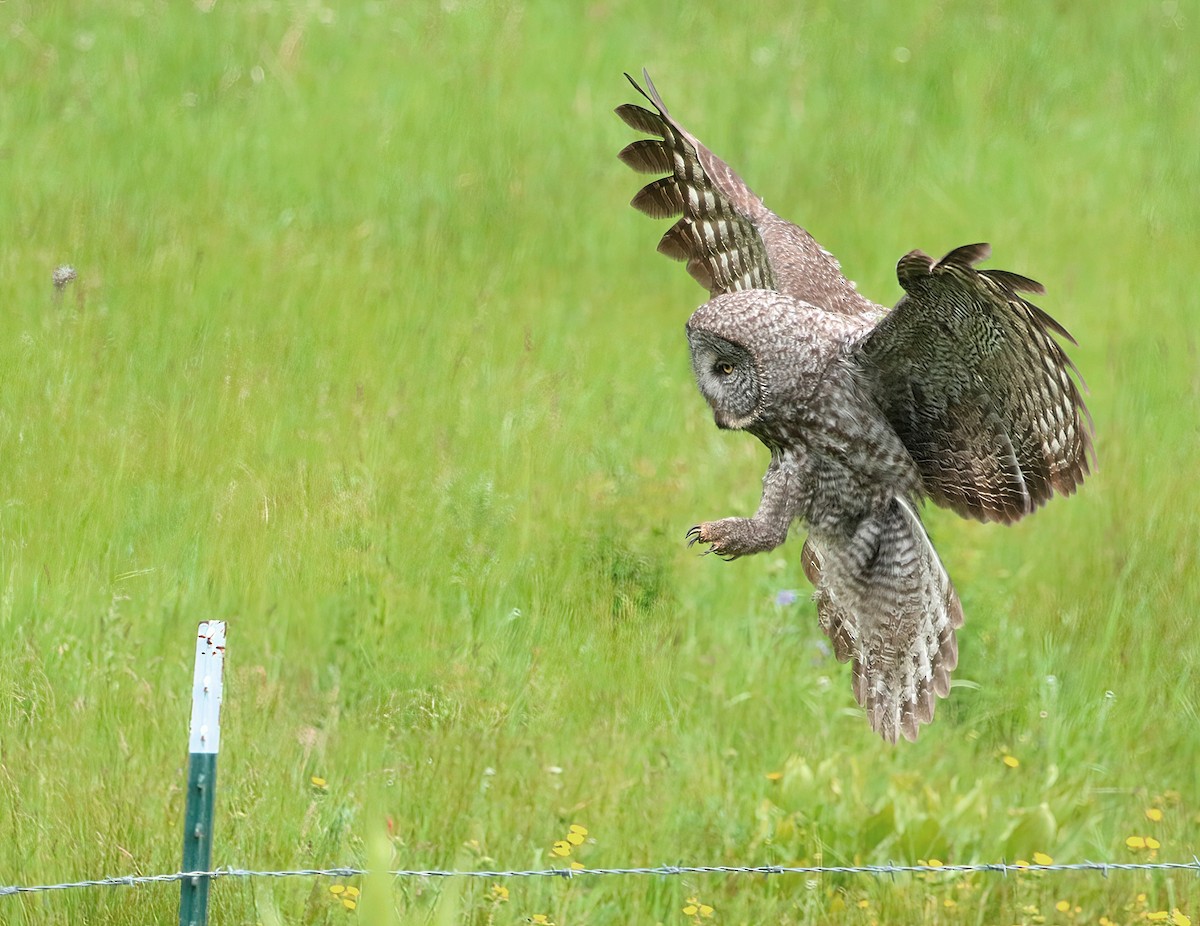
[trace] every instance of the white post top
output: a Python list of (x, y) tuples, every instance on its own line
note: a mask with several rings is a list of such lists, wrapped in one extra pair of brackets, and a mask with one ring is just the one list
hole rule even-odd
[(189, 753), (218, 754), (220, 737), (219, 716), (223, 685), (223, 670), (226, 630), (225, 621), (207, 621), (199, 623), (195, 665), (189, 747)]

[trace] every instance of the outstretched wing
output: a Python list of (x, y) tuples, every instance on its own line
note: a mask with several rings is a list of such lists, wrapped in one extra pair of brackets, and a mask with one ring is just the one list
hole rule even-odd
[(663, 236), (657, 250), (670, 257), (686, 262), (689, 273), (714, 296), (742, 289), (767, 289), (782, 292), (825, 309), (846, 314), (878, 314), (881, 309), (860, 295), (841, 272), (838, 262), (803, 229), (774, 215), (725, 162), (716, 156), (671, 117), (647, 73), (643, 72), (647, 91), (626, 73), (631, 85), (652, 105), (653, 109), (626, 103), (615, 110), (628, 126), (656, 137), (632, 142), (619, 153), (620, 160), (638, 172), (668, 174), (642, 188), (630, 204), (654, 218), (682, 216)]
[(915, 512), (904, 499), (894, 498), (886, 510), (865, 516), (850, 535), (811, 532), (802, 552), (804, 571), (814, 586), (820, 626), (829, 638), (838, 661), (852, 661), (854, 698), (865, 709), (871, 728), (892, 744), (902, 735), (910, 741), (917, 739), (919, 725), (932, 721), (937, 698), (950, 694), (950, 675), (958, 660), (955, 630), (963, 624), (963, 612), (956, 593)]
[(936, 262), (918, 250), (899, 260), (897, 274), (906, 294), (862, 342), (857, 351), (881, 408), (917, 463), (930, 499), (963, 515), (985, 521), (1014, 522), (1046, 502), (1054, 493), (1069, 494), (1085, 479), (1093, 457), (1091, 420), (1074, 377), (1080, 376), (1054, 335), (1075, 342), (1056, 320), (1017, 293), (1045, 291), (1036, 281), (1002, 270), (975, 270), (974, 265), (991, 254), (987, 244), (961, 246)]

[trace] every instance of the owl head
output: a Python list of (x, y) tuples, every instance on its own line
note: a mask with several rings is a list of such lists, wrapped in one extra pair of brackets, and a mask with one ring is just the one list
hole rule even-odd
[(760, 372), (753, 356), (744, 344), (703, 327), (690, 325), (687, 331), (694, 373), (700, 390), (713, 412), (715, 422), (721, 429), (744, 429), (751, 425), (762, 402), (762, 392)]
[(767, 441), (796, 403), (815, 388), (819, 371), (814, 364), (821, 352), (809, 313), (820, 311), (786, 295), (766, 290), (747, 290), (721, 295), (700, 307), (689, 320), (686, 328), (695, 376), (700, 390), (712, 410), (716, 424), (723, 429), (745, 429)]

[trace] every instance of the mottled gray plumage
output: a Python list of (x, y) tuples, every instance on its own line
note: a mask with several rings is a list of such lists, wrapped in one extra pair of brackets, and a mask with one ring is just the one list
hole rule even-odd
[(656, 137), (635, 141), (620, 153), (621, 161), (642, 171), (668, 174), (640, 190), (631, 204), (654, 217), (681, 216), (662, 238), (658, 250), (681, 261), (713, 297), (692, 315), (686, 327), (696, 380), (720, 427), (750, 431), (771, 450), (760, 506), (753, 518), (725, 518), (692, 527), (688, 537), (727, 559), (779, 547), (795, 519), (810, 529), (801, 555), (805, 572), (814, 585), (819, 621), (839, 661), (852, 661), (854, 694), (875, 730), (892, 743), (901, 735), (911, 740), (933, 715), (937, 697), (947, 697), (957, 657), (955, 629), (963, 623), (961, 604), (915, 510), (924, 497), (976, 520), (1014, 522), (1058, 493), (1071, 494), (1090, 470), (1091, 426), (1070, 362), (1054, 335), (1071, 340), (1065, 329), (1018, 293), (1043, 291), (1038, 283), (1016, 274), (973, 267), (990, 252), (984, 243), (958, 248), (936, 263), (917, 250), (900, 259), (897, 276), (906, 294), (890, 312), (861, 296), (834, 259), (804, 230), (773, 214), (733, 171), (672, 118), (646, 74), (647, 91), (629, 79), (654, 109), (626, 103), (616, 111), (629, 126)]

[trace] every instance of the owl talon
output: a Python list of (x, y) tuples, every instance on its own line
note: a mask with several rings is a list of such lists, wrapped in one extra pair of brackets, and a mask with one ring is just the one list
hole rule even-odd
[(713, 532), (710, 523), (693, 526), (687, 533), (688, 547), (694, 546), (697, 542), (709, 545), (708, 549), (701, 551), (700, 555), (704, 556), (715, 554), (722, 559), (728, 561), (736, 558), (736, 554), (729, 553), (722, 548), (722, 541), (716, 537), (712, 536)]
[(706, 535), (706, 524), (693, 526), (687, 533), (688, 540), (687, 544), (689, 548), (693, 547), (698, 542), (702, 544), (714, 544), (708, 549), (702, 550), (700, 555), (707, 555), (716, 551), (715, 546), (715, 541), (710, 537)]

